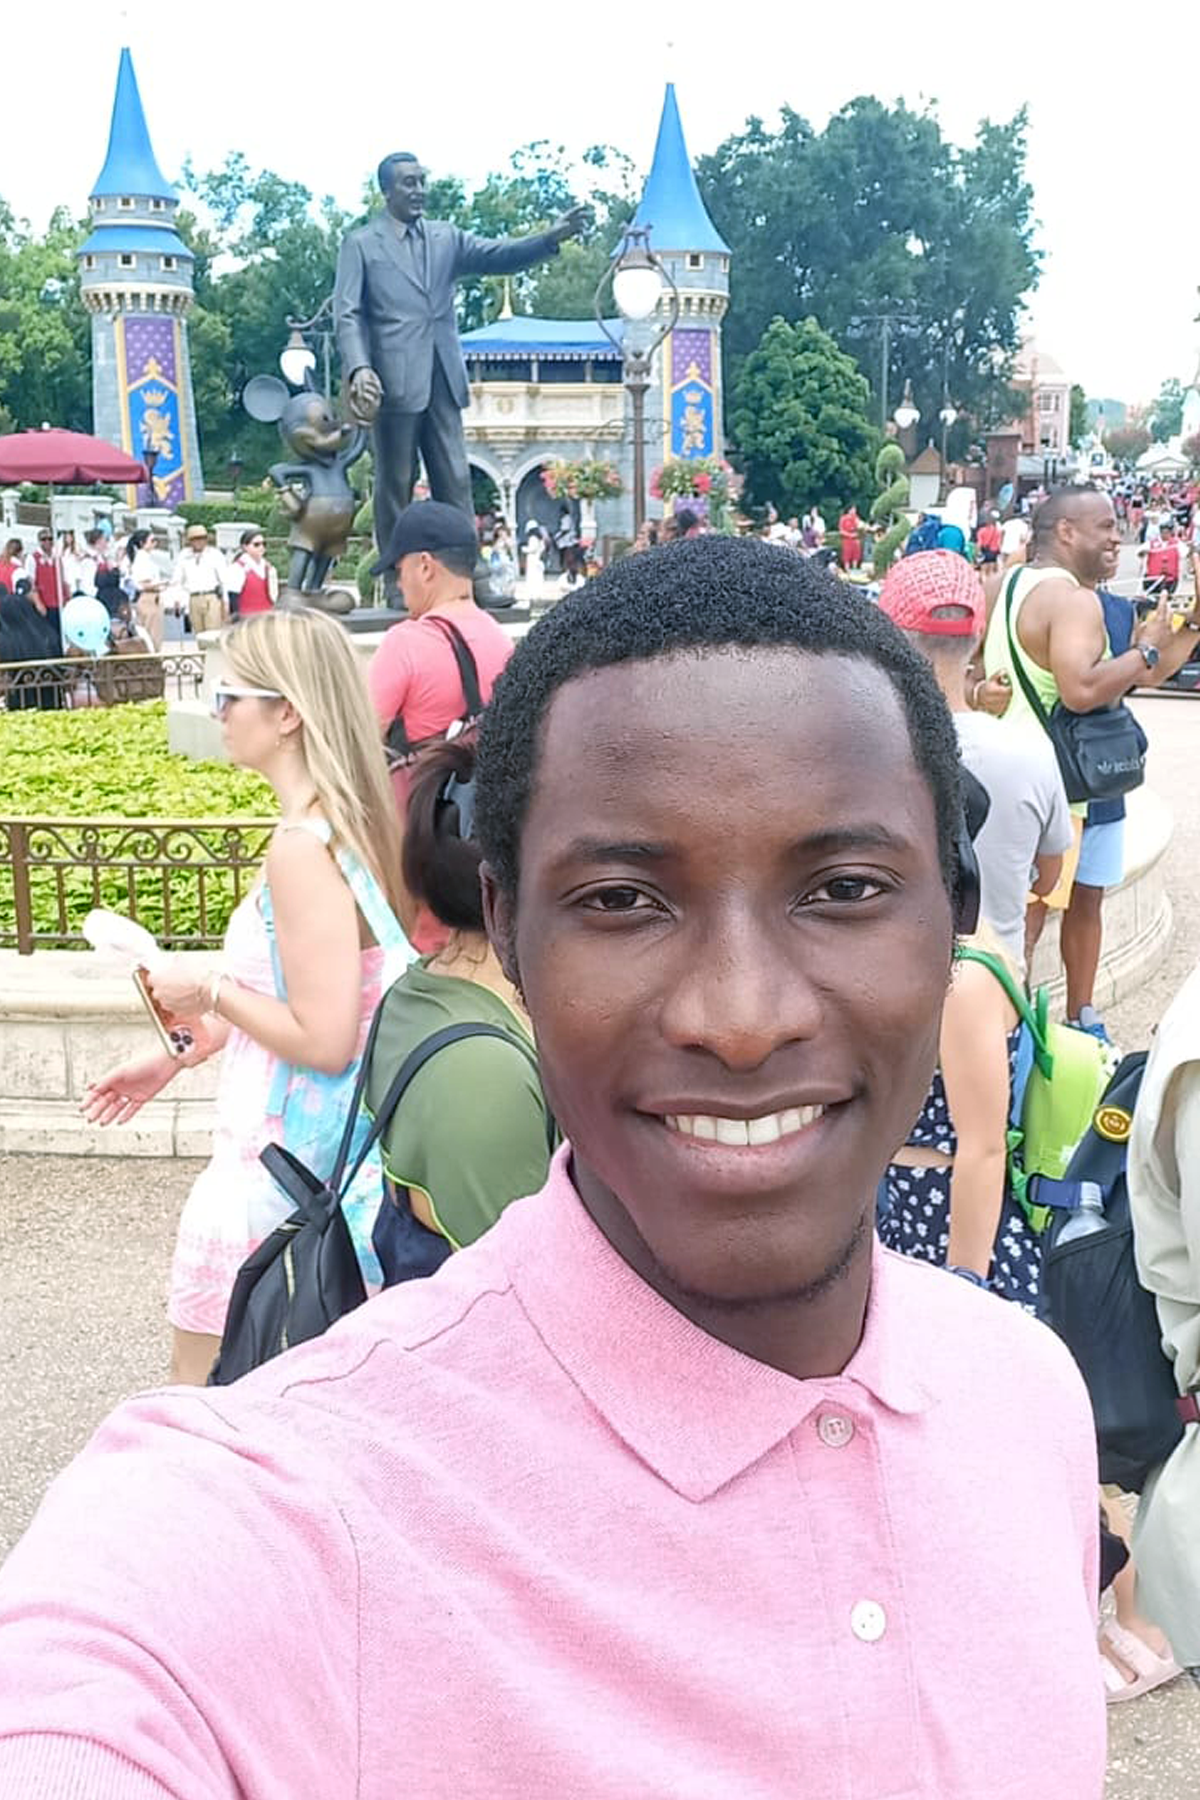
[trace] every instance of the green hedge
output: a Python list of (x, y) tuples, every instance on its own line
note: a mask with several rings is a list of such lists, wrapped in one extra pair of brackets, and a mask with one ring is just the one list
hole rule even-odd
[(276, 535), (286, 536), (289, 528), (287, 520), (279, 510), (273, 493), (252, 490), (241, 492), (236, 500), (212, 501), (187, 501), (180, 503), (175, 511), (190, 524), (202, 524), (213, 534), (217, 525), (234, 520), (256, 524)]
[(0, 812), (5, 817), (93, 818), (106, 816), (166, 818), (261, 817), (273, 815), (277, 805), (269, 785), (254, 773), (220, 763), (198, 762), (169, 752), (164, 701), (149, 702), (68, 712), (24, 712), (0, 715), (0, 754), (4, 763)]
[[(196, 762), (168, 751), (165, 703), (156, 701), (62, 713), (27, 712), (0, 715), (0, 755), (4, 770), (0, 813), (5, 818), (140, 818), (170, 820), (223, 819), (272, 820), (278, 809), (270, 787), (255, 774), (223, 764)], [(199, 890), (196, 872), (183, 863), (169, 871), (172, 942), (186, 942), (200, 933)], [(155, 934), (163, 932), (163, 873), (149, 868), (134, 875), (137, 917)], [(69, 930), (79, 932), (84, 915), (98, 900), (92, 869), (83, 865), (64, 876)], [(235, 903), (233, 874), (206, 875), (207, 924), (210, 934), (222, 932)], [(35, 931), (57, 930), (55, 873), (32, 871), (31, 896)], [(128, 872), (99, 865), (98, 903), (123, 913), (130, 912)], [(0, 861), (0, 932), (10, 936), (16, 928), (11, 869)]]

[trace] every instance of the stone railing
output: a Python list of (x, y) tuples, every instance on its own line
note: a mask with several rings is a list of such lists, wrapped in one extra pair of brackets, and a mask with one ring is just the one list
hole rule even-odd
[(274, 821), (239, 818), (179, 821), (113, 819), (0, 819), (0, 947), (28, 954), (37, 949), (82, 948), (82, 923), (91, 908), (107, 907), (146, 926), (164, 946), (179, 949), (219, 947), (230, 913), (250, 884), (265, 854)]

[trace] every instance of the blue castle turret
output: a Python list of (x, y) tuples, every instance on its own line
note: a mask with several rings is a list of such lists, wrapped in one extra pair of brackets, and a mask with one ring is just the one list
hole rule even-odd
[(646, 415), (663, 419), (665, 456), (691, 459), (724, 453), (721, 375), (721, 325), (728, 307), (730, 251), (706, 211), (689, 158), (673, 84), (667, 84), (653, 161), (633, 223), (649, 230), (651, 247), (670, 273), (680, 294), (679, 322), (659, 350), (656, 384), (648, 397)]
[(94, 432), (138, 455), (147, 445), (159, 451), (154, 473), (155, 499), (168, 507), (203, 494), (186, 323), (193, 298), (193, 256), (176, 231), (178, 193), (162, 174), (151, 143), (130, 51), (121, 50), (106, 159), (90, 195), (91, 232), (79, 252), (82, 299), (92, 318)]

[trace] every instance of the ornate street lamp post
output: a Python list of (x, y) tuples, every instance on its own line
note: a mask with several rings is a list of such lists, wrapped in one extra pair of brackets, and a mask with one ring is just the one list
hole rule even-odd
[(146, 506), (151, 507), (155, 506), (154, 472), (160, 453), (157, 447), (152, 446), (149, 442), (144, 442), (142, 449), (142, 460), (146, 470)]
[[(676, 323), (679, 315), (679, 292), (672, 277), (650, 248), (650, 227), (630, 226), (597, 288), (594, 301), (596, 323), (622, 355), (622, 380), (630, 401), (633, 442), (633, 515), (635, 536), (645, 521), (646, 482), (645, 473), (645, 396), (650, 385), (654, 355)], [(626, 330), (619, 341), (603, 317), (602, 302), (605, 290), (610, 283), (615, 306), (628, 325), (648, 321), (661, 305), (666, 291), (666, 311), (660, 327), (647, 346), (634, 347)]]
[(920, 414), (913, 398), (911, 380), (906, 378), (902, 399), (892, 415), (894, 421), (901, 432), (908, 430), (919, 422)]
[(304, 387), (318, 360), (310, 342), (315, 335), (319, 340), (322, 354), (324, 395), (327, 400), (331, 397), (331, 343), (333, 332), (333, 296), (331, 292), (311, 319), (303, 320), (288, 316), (286, 320), (290, 336), (279, 358), (281, 371), (291, 386), (298, 389)]
[(958, 417), (957, 411), (946, 394), (938, 417), (942, 426), (940, 454), (939, 501), (944, 501), (947, 495), (948, 437), (950, 429)]

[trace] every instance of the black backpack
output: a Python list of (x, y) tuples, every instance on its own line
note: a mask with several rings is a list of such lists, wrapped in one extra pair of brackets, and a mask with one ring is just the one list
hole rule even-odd
[(448, 1026), (426, 1038), (408, 1054), (392, 1081), (348, 1173), (347, 1168), (383, 1009), (381, 1002), (373, 1020), (333, 1169), (323, 1182), (281, 1144), (267, 1145), (259, 1158), (298, 1209), (266, 1238), (240, 1268), (230, 1299), (219, 1354), (208, 1385), (226, 1385), (297, 1344), (319, 1336), (338, 1319), (365, 1302), (367, 1296), (342, 1202), (360, 1167), (385, 1130), (408, 1086), (422, 1067), (446, 1045), (481, 1034), (512, 1038), (495, 1026), (467, 1023)]
[(478, 677), (478, 668), (471, 650), (462, 634), (450, 620), (436, 615), (427, 615), (431, 621), (448, 639), (458, 666), (464, 706), (461, 714), (445, 731), (415, 742), (409, 741), (402, 714), (397, 713), (385, 734), (385, 749), (390, 767), (394, 768), (409, 764), (426, 745), (452, 739), (477, 726), (485, 707)]
[(1060, 1242), (1062, 1231), (1077, 1214), (1055, 1209), (1044, 1238), (1039, 1313), (1071, 1349), (1087, 1385), (1095, 1417), (1101, 1481), (1139, 1493), (1151, 1471), (1169, 1456), (1182, 1435), (1173, 1367), (1163, 1352), (1155, 1302), (1138, 1278), (1126, 1176), (1127, 1144), (1131, 1120), (1146, 1061), (1145, 1051), (1126, 1056), (1118, 1066), (1066, 1171), (1065, 1182), (1095, 1182), (1104, 1197), (1104, 1229)]

